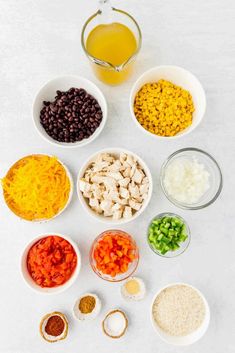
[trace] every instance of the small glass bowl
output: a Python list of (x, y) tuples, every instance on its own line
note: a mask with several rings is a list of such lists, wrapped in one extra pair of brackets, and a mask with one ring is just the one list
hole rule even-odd
[[(123, 231), (119, 230), (108, 230), (103, 232), (97, 237), (96, 237), (92, 244), (90, 251), (90, 264), (93, 270), (98, 276), (104, 280), (111, 282), (119, 282), (124, 280), (130, 277), (135, 271), (138, 265), (139, 259), (139, 251), (135, 241), (129, 234)], [(94, 258), (94, 251), (98, 242), (105, 236), (108, 234), (112, 233), (116, 235), (118, 234), (124, 238), (128, 238), (132, 243), (135, 249), (135, 259), (129, 264), (128, 269), (127, 271), (114, 277), (111, 276), (103, 273), (97, 269), (96, 265), (96, 261)]]
[[(147, 232), (147, 241), (149, 245), (149, 246), (153, 252), (162, 257), (169, 258), (177, 257), (178, 256), (185, 252), (189, 245), (191, 240), (191, 236), (190, 229), (188, 225), (184, 219), (180, 216), (176, 214), (172, 213), (161, 213), (159, 214), (153, 218), (149, 224)], [(169, 251), (165, 254), (161, 254), (158, 250), (153, 247), (152, 246), (150, 242), (148, 237), (149, 233), (149, 229), (153, 221), (159, 219), (163, 218), (164, 217), (174, 217), (178, 218), (185, 224), (187, 232), (188, 237), (187, 238), (185, 241), (180, 243), (180, 248), (174, 251)]]
[[(204, 151), (199, 149), (190, 147), (191, 148), (187, 148), (181, 149), (171, 154), (163, 164), (161, 168), (160, 179), (161, 187), (165, 195), (170, 202), (179, 207), (183, 209), (191, 210), (195, 210), (202, 209), (210, 205), (217, 199), (220, 194), (222, 189), (223, 181), (221, 170), (217, 162), (211, 155)], [(210, 187), (202, 197), (196, 203), (190, 204), (179, 201), (172, 197), (167, 191), (164, 184), (164, 180), (166, 171), (169, 165), (174, 161), (181, 158), (190, 159), (196, 159), (199, 163), (203, 164), (210, 175), (209, 179)]]

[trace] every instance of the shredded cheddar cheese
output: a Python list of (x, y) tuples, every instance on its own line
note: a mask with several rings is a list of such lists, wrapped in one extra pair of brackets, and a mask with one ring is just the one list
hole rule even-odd
[(50, 219), (60, 212), (65, 206), (68, 201), (71, 188), (70, 181), (65, 169), (62, 164), (58, 161), (56, 157), (52, 157), (45, 155), (31, 155), (23, 158), (16, 162), (10, 169), (7, 174), (2, 180), (3, 191), (5, 200), (8, 206), (15, 214), (24, 219), (32, 221)]

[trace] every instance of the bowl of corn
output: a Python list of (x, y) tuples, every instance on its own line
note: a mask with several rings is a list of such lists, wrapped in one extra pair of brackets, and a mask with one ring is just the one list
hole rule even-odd
[(130, 107), (131, 115), (136, 125), (147, 134), (153, 137), (162, 139), (166, 138), (175, 139), (186, 135), (193, 131), (199, 124), (203, 118), (206, 108), (206, 98), (204, 89), (198, 79), (190, 72), (180, 67), (174, 66), (157, 66), (143, 73), (134, 84), (131, 91), (129, 103)]

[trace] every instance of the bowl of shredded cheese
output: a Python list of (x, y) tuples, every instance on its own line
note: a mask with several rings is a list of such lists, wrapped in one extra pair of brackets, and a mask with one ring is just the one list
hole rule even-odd
[(47, 221), (54, 218), (63, 212), (70, 203), (73, 191), (73, 183), (71, 175), (67, 167), (56, 157), (43, 154), (34, 154), (23, 157), (11, 166), (6, 175), (1, 181), (3, 190), (3, 194), (5, 202), (9, 209), (16, 215), (22, 219), (35, 222)]
[(217, 162), (211, 155), (204, 151), (196, 148), (191, 147), (178, 150), (169, 156), (162, 166), (160, 176), (161, 187), (166, 197), (175, 205), (184, 209), (194, 210), (201, 209), (210, 205), (217, 199), (220, 194), (222, 189), (223, 181), (221, 170)]
[(175, 139), (186, 135), (194, 130), (200, 123), (205, 113), (206, 105), (206, 98), (204, 90), (198, 79), (190, 72), (180, 67), (168, 65), (155, 67), (143, 73), (135, 83), (131, 89), (129, 104), (132, 118), (137, 126), (146, 134), (155, 138), (162, 139)]

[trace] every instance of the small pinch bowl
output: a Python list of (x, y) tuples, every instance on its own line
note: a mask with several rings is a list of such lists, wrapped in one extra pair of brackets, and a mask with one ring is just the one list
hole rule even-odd
[[(178, 66), (163, 65), (161, 66), (156, 66), (145, 72), (140, 76), (134, 84), (130, 92), (129, 105), (131, 116), (136, 125), (147, 135), (152, 137), (158, 139), (172, 140), (180, 138), (190, 133), (199, 125), (203, 118), (205, 113), (206, 107), (206, 97), (205, 92), (201, 84), (197, 78), (190, 72)], [(147, 83), (151, 83), (159, 81), (161, 79), (163, 79), (171, 82), (189, 91), (192, 96), (193, 101), (195, 109), (193, 116), (192, 124), (188, 127), (174, 136), (162, 136), (154, 134), (146, 130), (138, 121), (135, 115), (134, 110), (134, 103), (136, 95), (143, 85)]]
[[(207, 301), (201, 291), (191, 285), (185, 283), (181, 283), (177, 282), (178, 283), (172, 283), (167, 285), (163, 287), (155, 294), (151, 304), (150, 313), (150, 317), (152, 325), (154, 329), (158, 335), (164, 342), (172, 345), (181, 346), (185, 346), (190, 345), (194, 343), (203, 337), (207, 330), (209, 325), (210, 319), (210, 309)], [(152, 310), (154, 302), (158, 295), (165, 289), (175, 285), (184, 285), (190, 287), (194, 290), (196, 291), (203, 301), (203, 302), (205, 306), (205, 317), (203, 322), (201, 326), (196, 330), (190, 334), (185, 336), (172, 336), (162, 330), (157, 324), (153, 317)]]
[[(162, 257), (167, 258), (173, 258), (178, 256), (184, 253), (188, 248), (191, 241), (191, 236), (190, 229), (186, 221), (180, 216), (174, 213), (166, 212), (159, 214), (154, 217), (153, 217), (148, 226), (147, 233), (147, 241), (150, 248), (154, 253)], [(158, 250), (153, 247), (152, 246), (149, 240), (149, 236), (148, 238), (149, 233), (149, 229), (151, 225), (154, 220), (163, 218), (164, 217), (175, 217), (180, 219), (184, 224), (186, 228), (188, 237), (187, 238), (184, 242), (180, 243), (180, 248), (174, 251), (169, 251), (165, 254), (161, 254)]]
[[(79, 249), (76, 243), (69, 237), (56, 232), (54, 233), (48, 233), (40, 235), (28, 243), (23, 252), (21, 258), (20, 268), (22, 276), (25, 282), (32, 290), (42, 294), (46, 294), (50, 295), (53, 294), (57, 294), (63, 292), (73, 285), (77, 278), (79, 274), (81, 267), (81, 254)], [(72, 246), (76, 254), (77, 258), (77, 264), (75, 269), (72, 275), (67, 282), (59, 286), (50, 288), (40, 287), (33, 279), (30, 275), (27, 266), (27, 259), (28, 253), (31, 247), (40, 240), (49, 236), (58, 236), (68, 241)]]
[[(86, 211), (97, 220), (101, 222), (106, 224), (117, 225), (123, 224), (132, 221), (142, 214), (148, 205), (151, 199), (153, 186), (152, 177), (150, 170), (146, 164), (139, 156), (132, 152), (121, 148), (107, 148), (97, 152), (89, 157), (82, 166), (79, 171), (77, 181), (77, 192), (79, 200)], [(109, 153), (114, 155), (118, 155), (121, 153), (125, 153), (130, 155), (134, 157), (139, 163), (143, 169), (149, 181), (149, 187), (148, 196), (139, 211), (136, 211), (130, 219), (126, 219), (122, 218), (119, 220), (114, 220), (110, 217), (106, 217), (98, 214), (93, 211), (90, 207), (87, 201), (83, 195), (79, 187), (79, 180), (84, 176), (85, 172), (98, 155), (103, 153)]]
[[(136, 271), (139, 261), (139, 251), (136, 243), (133, 237), (129, 234), (121, 230), (117, 230), (113, 229), (111, 230), (107, 230), (98, 235), (93, 242), (91, 247), (89, 256), (90, 262), (91, 267), (95, 274), (97, 275), (104, 280), (108, 281), (109, 282), (120, 282), (127, 279), (128, 278)], [(98, 243), (106, 234), (107, 233), (111, 233), (111, 232), (120, 234), (120, 235), (129, 239), (135, 247), (135, 253), (136, 257), (133, 261), (128, 267), (127, 271), (114, 277), (111, 276), (103, 273), (96, 268), (96, 262), (94, 258), (94, 251)]]
[[(55, 78), (51, 80), (44, 84), (35, 97), (33, 105), (33, 122), (36, 129), (39, 134), (43, 139), (52, 144), (56, 146), (67, 148), (71, 148), (80, 147), (84, 146), (95, 140), (99, 135), (103, 129), (106, 123), (107, 119), (107, 103), (105, 98), (103, 94), (99, 88), (94, 83), (83, 77), (70, 75), (71, 76), (63, 76)], [(72, 87), (79, 88), (83, 88), (97, 100), (101, 108), (103, 115), (102, 120), (99, 126), (90, 137), (81, 141), (73, 142), (60, 142), (55, 140), (49, 136), (43, 127), (40, 122), (40, 112), (43, 107), (43, 101), (50, 101), (54, 100), (57, 90), (66, 91)]]
[[(66, 174), (69, 179), (70, 183), (70, 191), (69, 196), (67, 202), (63, 208), (56, 214), (52, 217), (47, 219), (39, 219), (29, 220), (21, 217), (11, 209), (11, 208), (8, 204), (5, 199), (4, 193), (4, 189), (3, 192), (3, 197), (6, 205), (11, 212), (16, 216), (22, 220), (26, 222), (39, 223), (49, 222), (49, 221), (54, 219), (63, 213), (68, 207), (72, 199), (73, 194), (74, 190), (74, 185), (72, 176), (69, 169), (68, 168), (59, 158), (57, 158), (58, 162), (64, 167)], [(35, 153), (31, 155), (24, 156), (20, 158), (14, 163), (11, 166), (8, 170), (6, 174), (14, 167), (17, 162), (26, 157), (35, 155), (39, 155), (52, 157), (53, 156), (41, 153)]]

